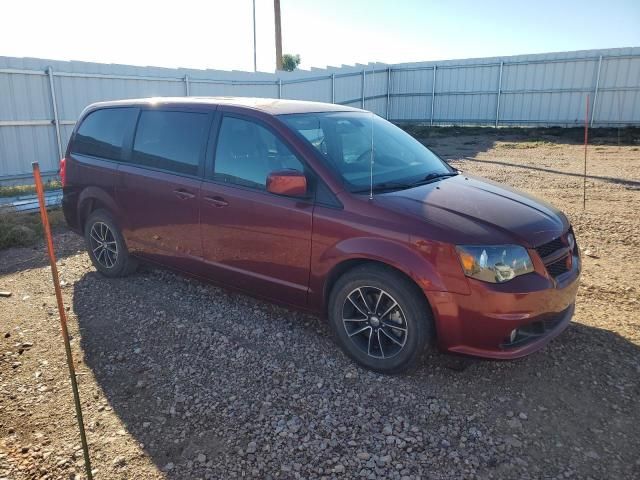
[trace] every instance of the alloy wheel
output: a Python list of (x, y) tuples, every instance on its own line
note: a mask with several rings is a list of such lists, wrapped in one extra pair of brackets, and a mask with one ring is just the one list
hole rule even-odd
[(361, 351), (374, 358), (385, 359), (390, 358), (398, 354), (406, 344), (408, 333), (408, 327), (404, 313), (398, 302), (387, 292), (381, 288), (369, 286), (363, 286), (355, 289), (346, 296), (342, 311), (342, 319), (345, 330), (349, 338)]
[(97, 222), (92, 225), (90, 233), (90, 239), (91, 247), (94, 257), (99, 264), (108, 269), (112, 268), (116, 263), (118, 256), (118, 249), (115, 237), (108, 225), (102, 222)]

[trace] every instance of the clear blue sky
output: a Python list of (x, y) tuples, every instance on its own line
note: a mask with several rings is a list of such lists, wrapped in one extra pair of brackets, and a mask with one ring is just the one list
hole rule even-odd
[[(640, 0), (576, 1), (549, 0), (511, 1), (479, 0), (281, 0), (284, 52), (301, 54), (302, 68), (380, 61), (389, 63), (617, 47), (640, 46)], [(3, 3), (3, 27), (0, 31), (0, 55), (21, 56), (158, 66), (253, 70), (253, 44), (250, 0), (185, 0), (164, 2), (157, 0), (111, 0), (104, 2), (81, 0), (11, 0)], [(258, 70), (274, 71), (273, 0), (257, 0)]]
[[(469, 0), (430, 1), (426, 0), (282, 0), (284, 17), (287, 21), (285, 30), (296, 34), (285, 37), (285, 50), (300, 51), (304, 60), (308, 37), (320, 40), (307, 57), (320, 56), (322, 28), (347, 41), (350, 30), (357, 33), (357, 39), (340, 51), (334, 51), (334, 56), (362, 62), (379, 60), (389, 62), (473, 57), (630, 46), (640, 46), (640, 0), (584, 0), (580, 1), (546, 0), (517, 1)], [(292, 27), (288, 22), (297, 23), (306, 16), (311, 25)], [(338, 42), (331, 42), (332, 47), (339, 48)]]

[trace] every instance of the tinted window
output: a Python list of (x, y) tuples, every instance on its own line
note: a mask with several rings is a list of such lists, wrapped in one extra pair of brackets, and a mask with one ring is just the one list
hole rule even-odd
[(136, 108), (110, 108), (95, 111), (89, 114), (83, 121), (77, 131), (72, 147), (73, 153), (95, 156), (115, 160), (121, 160), (124, 137), (131, 129), (135, 120)]
[(203, 113), (164, 111), (149, 110), (141, 112), (135, 137), (132, 161), (137, 164), (196, 176), (203, 146), (208, 132), (209, 114)]
[(292, 169), (303, 171), (303, 166), (293, 153), (272, 133), (267, 129), (251, 121), (230, 117), (224, 117), (222, 123), (219, 134), (215, 160), (215, 179), (261, 189), (266, 187), (266, 178), (269, 173), (277, 170)]

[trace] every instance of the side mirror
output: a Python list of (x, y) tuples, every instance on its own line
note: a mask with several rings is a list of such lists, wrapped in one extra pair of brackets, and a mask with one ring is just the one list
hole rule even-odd
[(307, 194), (307, 181), (305, 176), (302, 172), (295, 170), (282, 170), (272, 172), (267, 176), (266, 185), (267, 191), (275, 194), (296, 197), (305, 197)]

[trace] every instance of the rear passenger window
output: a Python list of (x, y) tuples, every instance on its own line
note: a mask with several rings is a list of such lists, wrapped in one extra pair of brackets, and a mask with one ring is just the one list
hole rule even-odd
[(83, 120), (76, 133), (71, 149), (72, 153), (94, 156), (114, 160), (122, 160), (122, 152), (124, 137), (133, 127), (137, 108), (109, 108), (92, 112)]
[(279, 170), (292, 169), (304, 171), (303, 165), (284, 143), (269, 130), (253, 122), (233, 117), (224, 117), (219, 133), (214, 166), (214, 179), (260, 189), (266, 189), (266, 179), (269, 173)]
[(147, 110), (141, 112), (134, 143), (132, 162), (136, 164), (167, 170), (178, 173), (193, 175), (197, 175), (201, 154), (208, 131), (209, 115), (205, 113), (166, 111)]

